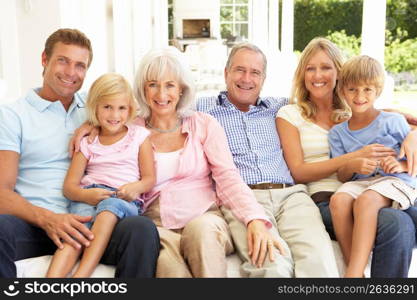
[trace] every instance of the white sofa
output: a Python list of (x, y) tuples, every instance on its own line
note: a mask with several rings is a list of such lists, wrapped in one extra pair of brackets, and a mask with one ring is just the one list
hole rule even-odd
[[(38, 257), (21, 260), (16, 262), (17, 270), (17, 277), (44, 277), (50, 262), (51, 256), (47, 255)], [(241, 260), (235, 253), (227, 257), (228, 270), (227, 271), (227, 276), (232, 278), (241, 277), (240, 268)], [(114, 277), (115, 267), (100, 264), (95, 270), (91, 277)], [(335, 254), (340, 275), (344, 274), (345, 265), (344, 265), (341, 252), (337, 242), (332, 241)], [(413, 257), (409, 273), (409, 277), (417, 277), (417, 247), (413, 252)], [(366, 278), (370, 275), (369, 262), (365, 272)]]

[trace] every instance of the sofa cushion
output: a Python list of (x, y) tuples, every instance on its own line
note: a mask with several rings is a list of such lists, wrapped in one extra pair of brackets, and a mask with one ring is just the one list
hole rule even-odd
[[(17, 277), (44, 277), (48, 268), (52, 256), (47, 255), (45, 256), (35, 257), (22, 260), (16, 262), (17, 272)], [(240, 267), (241, 261), (237, 254), (233, 254), (227, 257), (227, 277), (234, 278), (243, 277), (240, 271)], [(93, 273), (91, 277), (95, 278), (99, 277), (104, 278), (114, 277), (115, 267), (107, 265), (99, 264)], [(337, 242), (333, 241), (332, 243), (340, 276), (343, 275), (345, 268), (340, 248)], [(409, 272), (409, 277), (417, 277), (417, 247), (413, 252), (413, 257)], [(366, 277), (370, 276), (370, 257), (365, 273)]]
[[(51, 255), (46, 255), (37, 257), (20, 260), (16, 262), (17, 272), (17, 277), (23, 278), (44, 277), (46, 273), (52, 257)], [(237, 254), (233, 254), (227, 257), (227, 276), (233, 278), (242, 277), (240, 273), (240, 267), (241, 261)], [(91, 276), (93, 278), (105, 278), (114, 277), (115, 267), (109, 265), (99, 264)]]

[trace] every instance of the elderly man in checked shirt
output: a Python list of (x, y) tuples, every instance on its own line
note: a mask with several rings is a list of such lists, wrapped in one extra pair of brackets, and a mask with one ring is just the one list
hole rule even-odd
[(225, 75), (227, 90), (216, 97), (203, 97), (198, 100), (197, 109), (212, 115), (221, 123), (225, 130), (234, 161), (244, 180), (253, 191), (257, 199), (263, 206), (273, 226), (271, 232), (285, 250), (281, 255), (276, 248), (275, 261), (267, 260), (261, 268), (251, 263), (248, 251), (245, 226), (236, 219), (228, 209), (223, 208), (224, 215), (230, 227), (236, 250), (243, 261), (241, 272), (250, 277), (339, 277), (337, 266), (330, 238), (324, 227), (320, 213), (318, 209), (307, 193), (305, 185), (295, 184), (284, 159), (279, 137), (277, 133), (275, 119), (278, 109), (289, 103), (286, 98), (263, 98), (259, 96), (265, 78), (266, 66), (266, 58), (260, 49), (248, 42), (233, 47), (225, 68)]

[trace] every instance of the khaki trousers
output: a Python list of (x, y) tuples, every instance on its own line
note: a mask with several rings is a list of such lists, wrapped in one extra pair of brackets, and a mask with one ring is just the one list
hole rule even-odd
[(283, 256), (276, 250), (274, 263), (267, 258), (263, 267), (259, 268), (252, 265), (249, 258), (246, 237), (246, 227), (234, 217), (229, 209), (222, 207), (222, 211), (230, 227), (236, 250), (244, 262), (241, 266), (241, 271), (245, 277), (272, 277), (276, 278), (287, 277), (339, 277), (336, 261), (330, 239), (323, 224), (319, 210), (307, 193), (305, 185), (299, 184), (288, 188), (264, 190), (253, 190), (258, 201), (263, 207), (273, 226), (270, 231), (284, 248), (285, 252)]
[(157, 227), (160, 237), (161, 247), (157, 265), (156, 277), (161, 278), (178, 278), (201, 277), (227, 277), (227, 269), (226, 256), (232, 253), (234, 249), (230, 231), (228, 226), (217, 206), (213, 205), (206, 213), (192, 220), (182, 229), (169, 229), (162, 227), (159, 208), (159, 198), (148, 207), (144, 215), (152, 219)]

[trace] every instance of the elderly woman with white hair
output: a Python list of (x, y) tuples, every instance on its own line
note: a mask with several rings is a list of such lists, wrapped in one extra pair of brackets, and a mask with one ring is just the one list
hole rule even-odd
[[(149, 137), (155, 154), (156, 168), (156, 184), (152, 190), (142, 195), (145, 202), (145, 215), (152, 219), (156, 225), (160, 236), (161, 248), (157, 264), (156, 277), (227, 277), (226, 256), (234, 251), (230, 230), (219, 209), (223, 205), (231, 209), (237, 218), (247, 226), (248, 253), (255, 265), (262, 266), (268, 253), (269, 260), (274, 260), (273, 247), (277, 247), (283, 253), (282, 247), (268, 230), (272, 225), (268, 220), (263, 208), (256, 200), (253, 193), (241, 178), (232, 158), (224, 130), (217, 120), (210, 115), (193, 110), (195, 91), (192, 75), (180, 52), (176, 48), (169, 47), (162, 49), (152, 50), (144, 56), (138, 69), (135, 81), (134, 88), (139, 105), (138, 117), (135, 122), (139, 125), (147, 128), (151, 133)], [(91, 131), (91, 127), (84, 125), (78, 132), (73, 142), (77, 150), (77, 140)]]
[(135, 90), (139, 106), (139, 115), (137, 122), (151, 130), (150, 140), (154, 148), (157, 174), (157, 182), (154, 188), (144, 196), (146, 210), (145, 214), (153, 220), (157, 226), (161, 241), (161, 249), (157, 267), (157, 277), (226, 277), (226, 256), (233, 251), (233, 244), (228, 226), (219, 209), (219, 205), (226, 205), (248, 228), (248, 242), (253, 260), (259, 264), (263, 263), (267, 249), (262, 248), (263, 240), (274, 240), (269, 234), (267, 227), (271, 226), (263, 209), (257, 202), (252, 192), (242, 180), (234, 164), (223, 128), (214, 118), (206, 114), (192, 110), (194, 101), (194, 82), (190, 71), (182, 60), (181, 54), (175, 47), (151, 51), (143, 58), (138, 70), (135, 82)]

